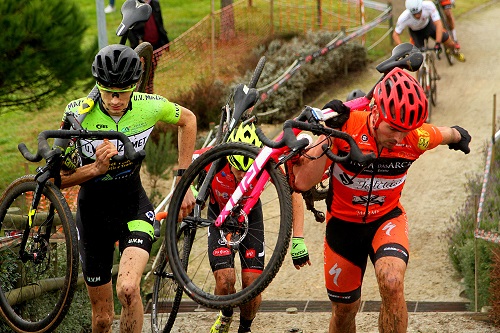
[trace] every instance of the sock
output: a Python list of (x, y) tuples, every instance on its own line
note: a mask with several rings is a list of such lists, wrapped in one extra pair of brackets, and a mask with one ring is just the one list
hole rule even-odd
[(454, 28), (451, 32), (452, 36), (455, 41), (457, 41), (456, 31)]
[(245, 319), (241, 317), (240, 318), (240, 322), (239, 326), (238, 333), (242, 333), (251, 331), (251, 325), (253, 321), (253, 319), (249, 320)]
[(233, 308), (228, 308), (230, 309), (222, 309), (222, 311), (221, 311), (223, 316), (228, 317), (232, 317), (233, 313)]

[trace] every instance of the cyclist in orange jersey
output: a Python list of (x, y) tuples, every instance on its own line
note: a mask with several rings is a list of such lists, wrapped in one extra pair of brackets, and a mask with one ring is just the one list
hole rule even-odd
[[(461, 150), (468, 155), (471, 137), (466, 130), (458, 126), (439, 127), (426, 123), (428, 102), (420, 85), (410, 74), (396, 67), (376, 86), (371, 111), (351, 111), (340, 100), (333, 100), (323, 107), (332, 109), (343, 115), (344, 123), (334, 126), (351, 135), (364, 153), (373, 153), (378, 157), (370, 163), (362, 164), (356, 162), (332, 163), (323, 152), (321, 143), (307, 152), (309, 156), (322, 156), (316, 159), (300, 158), (293, 168), (296, 190), (305, 191), (321, 181), (324, 172), (329, 167), (331, 176), (327, 204), (327, 221), (324, 245), (324, 273), (327, 292), (332, 304), (332, 313), (328, 332), (356, 333), (355, 318), (360, 306), (361, 288), (368, 256), (373, 263), (382, 300), (379, 321), (379, 332), (407, 332), (408, 317), (404, 294), (404, 276), (409, 256), (408, 227), (407, 217), (400, 201), (401, 194), (409, 167), (423, 153), (440, 145), (448, 145), (450, 149)], [(346, 142), (339, 139), (333, 139), (329, 141), (332, 151), (340, 156), (348, 154), (349, 147)], [(326, 138), (320, 137), (317, 143)]]
[(453, 14), (452, 9), (455, 5), (455, 0), (441, 0), (440, 3), (444, 10), (444, 12), (448, 21), (450, 30), (449, 32), (455, 42), (455, 47), (460, 50), (460, 45), (458, 41), (455, 26), (455, 19)]

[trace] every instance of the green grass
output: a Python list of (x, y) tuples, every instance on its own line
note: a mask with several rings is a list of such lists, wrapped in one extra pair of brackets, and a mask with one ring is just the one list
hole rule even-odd
[[(13, 112), (0, 115), (0, 120), (2, 124), (2, 134), (0, 140), (0, 151), (2, 151), (2, 159), (0, 159), (0, 192), (3, 192), (7, 185), (16, 178), (25, 174), (27, 169), (33, 174), (37, 165), (26, 161), (17, 150), (17, 145), (21, 142), (26, 143), (29, 149), (34, 153), (36, 146), (36, 138), (39, 132), (46, 129), (54, 129), (58, 128), (65, 106), (68, 101), (84, 96), (88, 93), (86, 89), (75, 87), (72, 92), (53, 101), (48, 108), (32, 113)], [(173, 40), (210, 13), (210, 1), (190, 0), (169, 0), (168, 2), (161, 1), (164, 24), (170, 40)], [(88, 44), (97, 39), (98, 32), (97, 27), (96, 4), (95, 0), (78, 0), (78, 5), (83, 13), (82, 19), (87, 20), (89, 27), (83, 44)], [(115, 35), (116, 29), (121, 21), (120, 7), (125, 0), (116, 0), (117, 11), (105, 15), (107, 28), (108, 43), (118, 43), (121, 39)], [(220, 8), (220, 1), (215, 1), (216, 10)], [(104, 6), (108, 5), (108, 0), (104, 0)]]

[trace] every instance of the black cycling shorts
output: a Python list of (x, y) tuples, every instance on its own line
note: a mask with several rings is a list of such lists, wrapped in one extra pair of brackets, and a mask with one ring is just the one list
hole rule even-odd
[[(435, 25), (432, 20), (429, 20), (429, 21), (428, 25), (424, 28), (420, 30), (415, 30), (409, 29), (410, 34), (416, 47), (420, 48), (424, 47), (424, 40), (429, 37), (435, 40), (436, 38), (436, 29)], [(449, 37), (448, 33), (444, 30), (442, 36), (442, 41), (443, 43), (447, 41)]]
[[(253, 208), (248, 216), (249, 225), (248, 229), (248, 233), (239, 246), (239, 253), (242, 272), (262, 272), (264, 268), (264, 261), (265, 257), (264, 244), (263, 218), (261, 201), (259, 200)], [(209, 259), (212, 271), (214, 271), (225, 268), (234, 268), (234, 252), (225, 244), (221, 238), (220, 230), (213, 225), (209, 227), (208, 238), (208, 249)], [(218, 203), (210, 203), (208, 214), (209, 218), (214, 219), (219, 215)]]
[(86, 283), (91, 286), (98, 286), (103, 285), (111, 281), (115, 244), (118, 240), (120, 254), (128, 247), (136, 247), (141, 248), (150, 253), (154, 235), (153, 231), (154, 209), (143, 189), (135, 193), (118, 193), (106, 197), (90, 195), (81, 189), (79, 197), (76, 221), (78, 231), (80, 258), (83, 273)]

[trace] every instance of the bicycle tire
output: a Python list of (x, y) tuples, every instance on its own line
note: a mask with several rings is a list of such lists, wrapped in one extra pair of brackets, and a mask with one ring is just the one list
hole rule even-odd
[(423, 89), (426, 96), (428, 100), (428, 115), (426, 121), (428, 124), (431, 120), (432, 106), (432, 104), (430, 100), (430, 95), (429, 88), (427, 84), (427, 79), (428, 81), (427, 74), (428, 76), (427, 70), (426, 68), (427, 64), (425, 64), (421, 67), (420, 67), (417, 73), (417, 79)]
[(318, 201), (325, 200), (327, 196), (329, 189), (329, 178), (328, 178), (312, 187), (311, 189), (311, 193), (314, 201)]
[[(153, 333), (167, 333), (171, 332), (177, 316), (183, 294), (183, 288), (176, 281), (172, 273), (166, 251), (165, 238), (162, 248), (162, 250), (159, 254), (162, 258), (159, 267), (154, 271), (155, 279), (153, 289), (151, 319), (151, 327)], [(192, 232), (186, 228), (179, 228), (177, 235), (177, 242), (182, 246), (183, 258), (183, 263), (187, 265), (190, 252), (190, 244), (196, 230)], [(188, 269), (185, 265), (183, 269)]]
[[(54, 331), (64, 318), (68, 311), (74, 294), (78, 277), (78, 269), (79, 261), (77, 243), (77, 232), (71, 211), (61, 192), (54, 184), (49, 181), (44, 185), (42, 199), (37, 208), (30, 235), (25, 248), (38, 254), (34, 260), (23, 261), (19, 257), (19, 247), (21, 236), (28, 222), (28, 214), (31, 204), (30, 196), (32, 196), (38, 184), (34, 175), (27, 175), (19, 178), (9, 185), (0, 199), (0, 233), (2, 240), (0, 244), (0, 277), (0, 312), (5, 322), (14, 330), (18, 332), (35, 332), (40, 333)], [(45, 222), (51, 205), (55, 208), (54, 222), (59, 220), (60, 224), (53, 227), (48, 241), (36, 241), (37, 230), (45, 230), (39, 224)], [(44, 249), (48, 250), (44, 256)]]
[[(451, 35), (451, 32), (449, 24), (446, 16), (442, 7), (440, 3), (436, 3), (436, 6), (438, 10), (444, 30), (449, 33), (449, 38), (452, 38), (453, 42), (455, 43)], [(445, 51), (445, 56), (449, 65), (453, 67), (454, 61), (453, 57), (454, 58), (452, 54), (446, 50)]]
[[(276, 165), (274, 161), (270, 161), (262, 168), (269, 173), (270, 179), (265, 190), (260, 196), (263, 212), (265, 245), (264, 270), (256, 280), (245, 288), (241, 288), (241, 278), (236, 276), (237, 285), (235, 287), (236, 293), (228, 295), (213, 295), (215, 282), (208, 260), (207, 241), (208, 224), (213, 224), (213, 220), (209, 221), (206, 217), (209, 198), (197, 198), (197, 203), (194, 212), (200, 211), (183, 220), (191, 229), (196, 229), (196, 237), (193, 238), (190, 250), (189, 262), (186, 270), (179, 255), (180, 251), (176, 241), (177, 218), (184, 195), (193, 183), (201, 182), (206, 170), (213, 163), (222, 159), (224, 164), (228, 155), (242, 155), (249, 158), (255, 159), (259, 151), (257, 147), (239, 142), (222, 144), (211, 149), (198, 157), (185, 172), (173, 194), (166, 222), (166, 237), (167, 251), (173, 273), (176, 279), (183, 287), (186, 294), (196, 302), (210, 308), (220, 309), (228, 307), (235, 307), (252, 299), (263, 291), (273, 280), (280, 268), (286, 255), (290, 240), (292, 223), (292, 214), (291, 191), (283, 173)], [(249, 250), (241, 247), (239, 251)], [(251, 233), (246, 236), (252, 237)], [(234, 268), (239, 266), (235, 263)], [(234, 273), (238, 274), (237, 268)], [(242, 212), (236, 209), (237, 213)]]
[(437, 105), (437, 83), (438, 77), (437, 70), (435, 66), (435, 62), (434, 58), (431, 58), (429, 62), (430, 62), (429, 67), (431, 72), (429, 73), (430, 81), (430, 102), (432, 103), (432, 107)]
[(249, 86), (251, 88), (255, 88), (260, 77), (264, 68), (266, 62), (266, 58), (267, 57), (263, 56), (259, 59), (259, 61), (255, 69), (250, 81)]
[(143, 66), (143, 72), (136, 86), (136, 92), (145, 92), (147, 84), (148, 84), (151, 73), (152, 67), (153, 49), (152, 45), (148, 42), (142, 42), (133, 50), (137, 53), (139, 57), (144, 59)]

